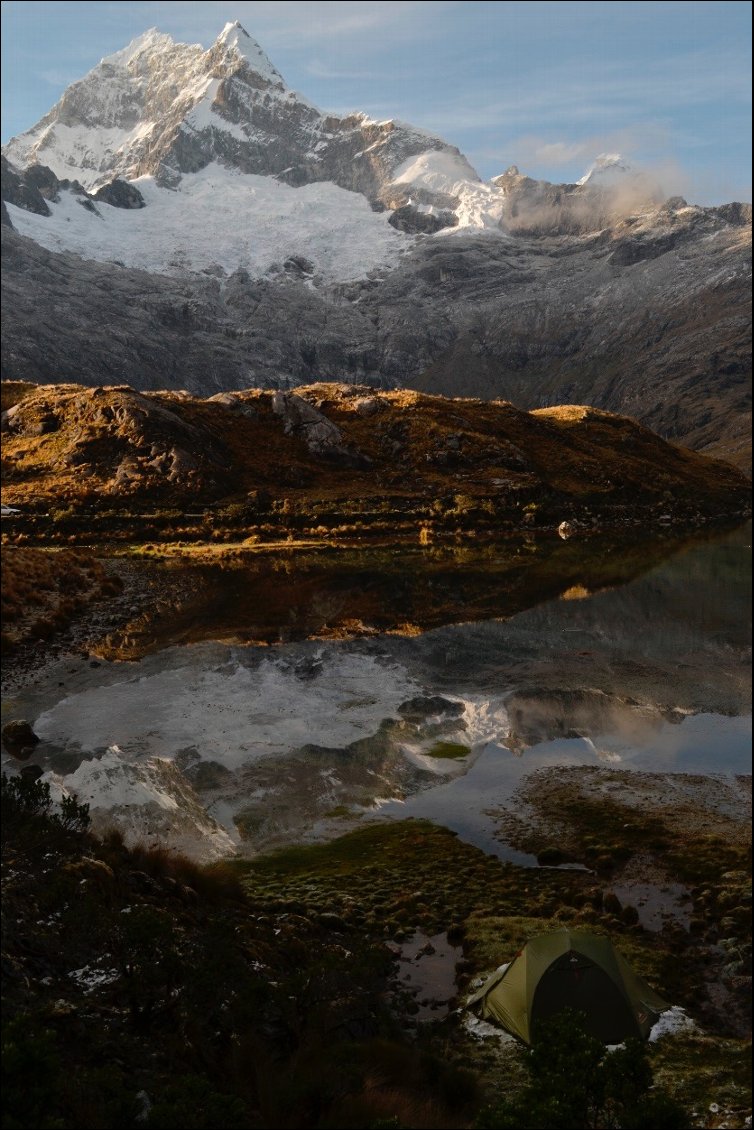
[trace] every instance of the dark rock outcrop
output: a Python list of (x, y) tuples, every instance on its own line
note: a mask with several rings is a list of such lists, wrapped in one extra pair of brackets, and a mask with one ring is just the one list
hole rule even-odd
[(45, 200), (56, 202), (59, 198), (60, 182), (53, 172), (46, 166), (38, 164), (33, 164), (26, 169), (23, 175), (26, 184), (38, 190)]
[(13, 756), (23, 758), (29, 757), (35, 746), (39, 744), (40, 739), (27, 720), (11, 720), (2, 727), (2, 742), (7, 751)]
[(397, 208), (392, 212), (388, 222), (396, 229), (411, 234), (433, 234), (448, 227), (456, 226), (458, 221), (454, 213), (447, 211), (436, 213), (421, 212), (415, 207), (407, 204)]
[(12, 168), (4, 155), (0, 160), (0, 183), (3, 201), (39, 215), (50, 216), (50, 210), (42, 194), (36, 186)]
[(103, 202), (117, 208), (128, 209), (139, 209), (145, 207), (145, 202), (141, 193), (135, 186), (120, 178), (115, 179), (99, 188), (93, 195), (94, 200)]

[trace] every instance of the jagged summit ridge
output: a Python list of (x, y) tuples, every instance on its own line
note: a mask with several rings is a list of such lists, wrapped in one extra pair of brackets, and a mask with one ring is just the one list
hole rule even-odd
[[(294, 188), (327, 182), (365, 197), (373, 208), (396, 212), (392, 226), (405, 234), (432, 234), (452, 228), (505, 231), (513, 208), (521, 203), (522, 182), (506, 174), (486, 184), (457, 148), (435, 135), (398, 120), (376, 121), (359, 112), (342, 117), (324, 113), (289, 87), (261, 47), (238, 21), (227, 23), (210, 49), (176, 42), (153, 27), (122, 50), (103, 59), (88, 75), (68, 88), (56, 106), (35, 127), (11, 141), (3, 150), (10, 163), (21, 171), (36, 163), (48, 167), (58, 178), (74, 179), (92, 193), (117, 177), (132, 181), (151, 176), (158, 186), (173, 189), (214, 162), (242, 174), (273, 177)], [(579, 184), (559, 187), (572, 195), (610, 187), (591, 169)], [(526, 181), (524, 196), (545, 182)]]
[[(262, 102), (271, 93), (310, 106), (287, 89), (284, 80), (257, 43), (237, 24), (227, 24), (211, 48), (173, 42), (172, 37), (152, 28), (120, 51), (104, 58), (85, 77), (68, 88), (56, 106), (32, 129), (9, 142), (4, 151), (11, 163), (22, 168), (37, 162), (50, 168), (58, 178), (75, 178), (92, 191), (116, 175), (130, 179), (150, 174), (167, 183), (175, 182), (193, 164), (180, 135), (201, 131), (231, 134), (245, 123), (244, 137), (252, 136), (253, 116), (247, 112), (250, 91)], [(194, 154), (193, 167), (199, 167), (215, 154)], [(247, 97), (239, 100), (236, 86), (246, 87)]]
[(120, 50), (102, 58), (98, 66), (121, 67), (126, 67), (140, 57), (151, 52), (155, 48), (159, 50), (167, 50), (175, 45), (174, 41), (169, 34), (160, 32), (156, 26), (148, 29)]
[(170, 55), (175, 48), (183, 48), (192, 53), (199, 52), (203, 56), (220, 54), (224, 50), (227, 55), (233, 53), (242, 60), (260, 77), (277, 86), (286, 87), (285, 81), (261, 47), (249, 34), (239, 21), (227, 23), (211, 48), (207, 52), (199, 45), (177, 44), (169, 34), (160, 32), (158, 28), (152, 27), (134, 39), (124, 48), (102, 59), (90, 74), (96, 74), (100, 68), (137, 69), (152, 62), (161, 54)]
[(258, 43), (237, 23), (227, 23), (211, 48), (177, 43), (153, 28), (120, 51), (102, 60), (89, 74), (69, 87), (55, 107), (32, 129), (8, 142), (4, 156), (19, 170), (36, 163), (49, 167), (58, 178), (76, 179), (91, 192), (116, 176), (131, 180), (152, 175), (160, 186), (175, 187), (183, 177), (217, 161), (242, 173), (276, 177), (295, 187), (325, 180), (390, 208), (407, 202), (405, 191), (388, 192), (395, 171), (408, 157), (436, 148), (461, 157), (457, 150), (439, 138), (396, 121), (377, 122), (358, 112), (343, 118), (322, 113), (303, 96), (291, 90)]

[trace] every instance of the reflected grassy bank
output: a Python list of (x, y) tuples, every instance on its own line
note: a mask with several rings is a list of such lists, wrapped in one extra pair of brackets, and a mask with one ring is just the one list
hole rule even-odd
[(338, 639), (385, 633), (414, 635), (451, 623), (508, 618), (550, 599), (580, 600), (602, 590), (622, 586), (691, 548), (718, 554), (723, 585), (728, 572), (741, 569), (737, 554), (714, 549), (729, 542), (719, 531), (714, 535), (633, 537), (602, 535), (564, 540), (555, 536), (511, 537), (485, 545), (431, 546), (393, 546), (337, 549), (277, 548), (263, 552), (244, 546), (178, 549), (128, 561), (128, 568), (148, 585), (153, 597), (129, 620), (91, 645), (107, 659), (134, 659), (167, 646), (211, 640), (244, 644), (275, 644), (315, 638)]

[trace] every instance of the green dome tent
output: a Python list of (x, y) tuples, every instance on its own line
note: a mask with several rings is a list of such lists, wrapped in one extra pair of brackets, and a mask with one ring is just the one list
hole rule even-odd
[(490, 1019), (527, 1044), (531, 1043), (532, 1029), (538, 1023), (569, 1007), (585, 1015), (586, 1030), (606, 1044), (617, 1044), (632, 1036), (646, 1039), (660, 1014), (669, 1007), (631, 968), (606, 937), (561, 930), (530, 939), (511, 964), (496, 971), (467, 1003), (467, 1008), (474, 1008), (482, 1018)]

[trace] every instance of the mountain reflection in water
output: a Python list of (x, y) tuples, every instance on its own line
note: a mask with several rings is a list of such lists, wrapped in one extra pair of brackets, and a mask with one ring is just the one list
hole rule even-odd
[[(35, 756), (55, 783), (91, 803), (96, 825), (114, 821), (134, 836), (149, 836), (205, 857), (339, 834), (360, 820), (412, 814), (431, 817), (490, 850), (530, 863), (500, 845), (489, 810), (505, 802), (527, 773), (544, 766), (589, 765), (679, 773), (724, 774), (746, 772), (750, 754), (750, 527), (682, 545), (667, 542), (628, 547), (602, 539), (529, 548), (526, 541), (478, 550), (323, 553), (185, 568), (199, 579), (184, 602), (161, 617), (159, 643), (154, 624), (132, 625), (113, 654), (143, 654), (141, 662), (62, 661), (12, 703), (15, 716), (29, 717), (43, 740)], [(243, 643), (246, 638), (284, 640), (274, 647)], [(165, 572), (177, 578), (181, 567), (170, 563)]]

